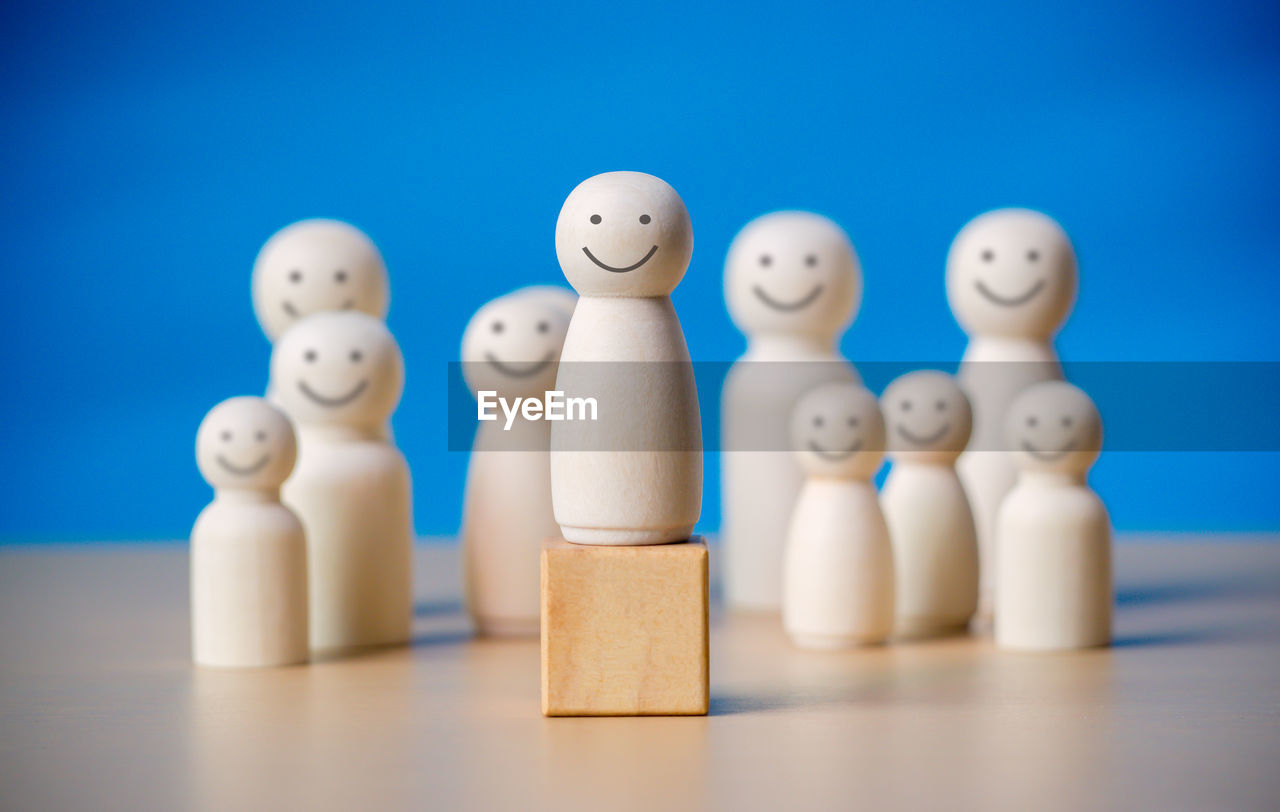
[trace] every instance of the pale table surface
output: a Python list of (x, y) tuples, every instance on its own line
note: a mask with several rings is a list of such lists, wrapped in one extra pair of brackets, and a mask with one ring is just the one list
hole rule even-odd
[(995, 651), (987, 639), (972, 638), (835, 653), (805, 653), (790, 648), (775, 618), (715, 614), (712, 625), (712, 712), (708, 718), (541, 718), (537, 641), (472, 641), (458, 599), (458, 556), (449, 545), (423, 545), (419, 551), (414, 645), (303, 667), (243, 672), (194, 669), (188, 662), (187, 557), (182, 545), (0, 548), (0, 809), (350, 808), (765, 809), (830, 808), (1091, 808), (1268, 809), (1280, 808), (1280, 538), (1121, 542), (1117, 547), (1116, 647), (1068, 654), (1020, 655)]

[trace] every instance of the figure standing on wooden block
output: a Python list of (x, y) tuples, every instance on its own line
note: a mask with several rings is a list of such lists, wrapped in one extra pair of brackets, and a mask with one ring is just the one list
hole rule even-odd
[(784, 628), (797, 647), (829, 650), (885, 641), (894, 628), (894, 562), (889, 533), (871, 480), (880, 466), (884, 454), (885, 427), (874, 395), (858, 384), (827, 384), (803, 396), (796, 408), (792, 423), (793, 442), (800, 462), (808, 476), (796, 504), (789, 531), (784, 562), (782, 615)]
[(862, 279), (859, 261), (846, 234), (836, 223), (817, 214), (800, 211), (781, 211), (753, 220), (737, 235), (729, 250), (725, 272), (725, 297), (733, 321), (748, 338), (747, 352), (730, 368), (722, 396), (722, 463), (724, 582), (726, 603), (738, 609), (777, 611), (781, 601), (781, 565), (790, 515), (805, 477), (788, 444), (790, 418), (799, 397), (824, 382), (861, 382), (855, 368), (838, 353), (839, 338), (853, 320), (861, 299)]
[[(479, 633), (490, 635), (537, 635), (539, 630), (539, 559), (543, 540), (559, 534), (551, 503), (549, 448), (551, 422), (525, 419), (518, 415), (509, 421), (495, 405), (493, 421), (480, 421), (468, 467), (462, 531), (467, 605)], [(482, 306), (468, 324), (462, 342), (463, 374), (472, 392), (488, 399), (540, 398), (554, 387), (556, 370), (572, 310), (560, 295), (542, 288), (518, 291)]]
[(889, 454), (893, 465), (882, 489), (881, 504), (890, 533), (894, 554), (896, 610), (895, 636), (906, 639), (935, 636), (963, 631), (977, 608), (979, 553), (971, 509), (953, 465), (968, 441), (972, 425), (969, 401), (950, 375), (929, 369), (903, 375), (887, 387), (881, 398), (881, 408), (887, 424)]
[(213, 407), (199, 428), (196, 445), (198, 468), (215, 491), (215, 499), (198, 517), (191, 535), (191, 589), (193, 660), (199, 665), (231, 667), (264, 667), (306, 662), (308, 655), (307, 553), (303, 527), (295, 515), (280, 503), (280, 486), (295, 465), (296, 445), (293, 429), (284, 414), (259, 397), (236, 397)]
[(1112, 582), (1110, 521), (1105, 506), (1085, 481), (1088, 471), (1100, 453), (1102, 438), (1101, 420), (1095, 405), (1085, 392), (1065, 382), (1046, 382), (1027, 389), (1009, 408), (1006, 435), (1019, 471), (1017, 482), (1000, 507), (996, 526), (997, 574), (995, 643), (1004, 649), (1061, 650), (1106, 645), (1111, 639)]
[(295, 510), (306, 529), (310, 568), (311, 643), (313, 650), (407, 642), (410, 629), (412, 524), (409, 468), (399, 450), (385, 439), (382, 429), (399, 401), (403, 386), (403, 359), (394, 338), (380, 319), (353, 310), (316, 313), (293, 326), (278, 340), (272, 356), (271, 375), (274, 390), (299, 428), (299, 462), (282, 491), (284, 502)]
[(972, 507), (979, 540), (980, 572), (979, 623), (989, 623), (994, 589), (994, 532), (996, 512), (1016, 477), (1012, 462), (1002, 446), (1005, 416), (1010, 402), (1031, 384), (1063, 377), (1051, 340), (1068, 315), (1077, 293), (1076, 257), (1067, 235), (1055, 221), (1038, 212), (1021, 209), (1002, 209), (983, 214), (966, 225), (956, 237), (948, 256), (946, 286), (952, 312), (971, 340), (960, 364), (959, 379), (972, 404), (975, 425), (968, 450), (960, 456), (956, 466)]
[(646, 545), (688, 540), (700, 512), (702, 484), (701, 432), (696, 387), (687, 346), (670, 295), (688, 268), (693, 241), (688, 212), (673, 188), (657, 177), (637, 172), (610, 172), (589, 178), (574, 189), (563, 205), (556, 227), (556, 253), (566, 278), (580, 295), (566, 337), (555, 388), (568, 398), (589, 397), (598, 402), (598, 421), (558, 422), (552, 426), (551, 477), (555, 517), (567, 542), (603, 545)]
[[(262, 247), (254, 264), (251, 287), (254, 310), (267, 337), (273, 344), (282, 333), (300, 319), (318, 312), (354, 309), (385, 320), (389, 308), (390, 294), (387, 273), (383, 259), (375, 244), (359, 229), (345, 222), (329, 219), (309, 219), (296, 222), (278, 231)], [(279, 400), (268, 387), (267, 398), (279, 406)]]

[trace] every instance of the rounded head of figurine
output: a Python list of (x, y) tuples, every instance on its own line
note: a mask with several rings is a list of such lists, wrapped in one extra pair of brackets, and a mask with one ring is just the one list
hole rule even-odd
[(517, 289), (510, 295), (514, 297), (533, 298), (560, 311), (567, 320), (571, 318), (576, 306), (578, 297), (573, 290), (557, 285), (533, 285)]
[(880, 405), (887, 425), (889, 455), (894, 460), (949, 464), (953, 462), (965, 448), (969, 440), (972, 427), (972, 412), (969, 400), (951, 375), (936, 370), (922, 370), (903, 375), (891, 383), (881, 396)]
[(264, 332), (272, 342), (297, 320), (314, 313), (333, 310), (354, 310), (385, 319), (389, 305), (389, 288), (386, 269), (378, 249), (362, 231), (344, 222), (325, 219), (309, 219), (287, 226), (269, 239), (259, 253), (253, 269), (252, 294), (254, 309)]
[(880, 467), (884, 455), (885, 425), (874, 394), (860, 385), (849, 383), (830, 383), (813, 389), (799, 400), (792, 414), (791, 425), (792, 442), (802, 469), (811, 476), (864, 479), (869, 480)]
[(403, 359), (398, 345), (383, 321), (367, 314), (353, 311), (327, 311), (306, 317), (287, 330), (276, 343), (271, 358), (272, 390), (288, 414), (301, 425), (326, 425), (372, 428), (383, 426), (394, 410), (402, 393), (404, 378)]
[(747, 335), (770, 334), (795, 335), (830, 341), (852, 321), (861, 301), (862, 277), (859, 260), (845, 232), (830, 219), (810, 212), (784, 211), (758, 217), (741, 230), (730, 246), (725, 269), (725, 298), (734, 323)]
[(1065, 232), (1054, 220), (1039, 212), (1022, 209), (1004, 209), (984, 213), (967, 224), (954, 239), (947, 259), (946, 288), (951, 310), (964, 330), (971, 335), (1047, 340), (1060, 328), (1074, 302), (1077, 288), (1077, 266), (1074, 250)]
[(279, 488), (292, 471), (296, 460), (296, 440), (292, 425), (284, 413), (260, 397), (242, 396), (223, 401), (209, 411), (198, 429), (196, 441), (197, 465), (204, 479), (214, 488), (267, 490)]
[(686, 272), (690, 261), (693, 243), (691, 223), (683, 201), (670, 185), (655, 176), (637, 172), (620, 171), (600, 174), (583, 181), (570, 193), (560, 212), (556, 228), (556, 253), (566, 279), (580, 295), (607, 297), (654, 297), (670, 295)]
[(559, 305), (539, 295), (531, 295), (518, 291), (490, 302), (479, 309), (468, 324), (462, 339), (463, 374), (472, 393), (489, 389), (506, 398), (539, 395), (554, 388), (558, 363), (570, 318)]
[(1006, 439), (1012, 449), (1015, 463), (1020, 470), (1084, 476), (1100, 454), (1102, 440), (1102, 427), (1099, 413), (1091, 398), (1079, 388), (1062, 381), (1050, 381), (1028, 387), (1010, 405), (1006, 420)]

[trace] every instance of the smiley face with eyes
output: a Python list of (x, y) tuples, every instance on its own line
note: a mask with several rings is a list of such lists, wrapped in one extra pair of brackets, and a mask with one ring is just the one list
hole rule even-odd
[(261, 397), (233, 397), (215, 406), (203, 420), (197, 434), (196, 448), (197, 464), (203, 476), (214, 488), (277, 489), (293, 469), (296, 457), (296, 441), (292, 427), (285, 415)]
[(382, 320), (357, 311), (326, 311), (304, 318), (284, 333), (273, 350), (271, 365), (272, 390), (290, 416), (301, 424), (349, 425), (358, 427), (381, 426), (396, 408), (403, 385), (403, 360), (396, 342)]
[(916, 462), (951, 463), (963, 451), (968, 442), (972, 426), (972, 413), (968, 398), (950, 375), (934, 370), (920, 370), (899, 377), (886, 388), (880, 400), (881, 408), (887, 423), (889, 448), (893, 459), (910, 459)]
[(544, 290), (530, 295), (518, 291), (489, 302), (477, 311), (465, 330), (462, 343), (463, 374), (473, 394), (481, 389), (495, 391), (504, 397), (527, 397), (541, 394), (554, 387), (558, 362), (570, 320), (561, 302), (550, 299)]
[(1007, 416), (1006, 438), (1019, 468), (1023, 470), (1052, 472), (1083, 475), (1097, 458), (1101, 448), (1102, 432), (1100, 416), (1094, 403), (1081, 389), (1062, 381), (1051, 381), (1030, 386), (1012, 402)]
[(1021, 209), (1004, 209), (983, 214), (964, 227), (953, 242), (947, 263), (947, 293), (954, 315), (968, 333), (975, 335), (1047, 339), (1060, 327), (1075, 298), (1077, 277), (1075, 254), (1069, 240), (1057, 222), (1038, 212)]
[(831, 383), (816, 388), (801, 397), (792, 413), (791, 428), (792, 442), (802, 468), (810, 475), (849, 478), (870, 479), (882, 462), (885, 439), (885, 426), (875, 396), (860, 385), (848, 383)]
[(556, 226), (556, 252), (567, 281), (583, 296), (624, 296), (649, 297), (670, 295), (687, 269), (692, 252), (692, 231), (687, 210), (675, 190), (659, 178), (639, 172), (608, 172), (585, 180), (570, 193), (561, 210)]
[(264, 331), (273, 341), (296, 321), (314, 313), (333, 310), (354, 310), (384, 319), (390, 302), (386, 270), (378, 249), (364, 233), (349, 224), (335, 220), (313, 219), (295, 223), (274, 234), (262, 248), (255, 263), (252, 284), (254, 308)]
[(859, 261), (846, 234), (831, 220), (810, 212), (786, 211), (765, 215), (749, 223), (737, 236), (730, 247), (725, 270), (725, 295), (732, 319), (747, 334), (778, 333), (808, 335), (828, 340), (851, 322), (860, 302), (862, 282)]

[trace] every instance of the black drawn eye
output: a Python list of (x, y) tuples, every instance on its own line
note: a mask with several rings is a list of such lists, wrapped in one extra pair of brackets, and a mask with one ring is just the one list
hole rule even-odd
[(494, 321), (491, 326), (491, 331), (496, 334), (502, 333), (504, 329), (504, 325), (502, 321)]
[(295, 269), (290, 272), (288, 276), (290, 282), (295, 283), (301, 283), (303, 276), (301, 270)]
[(805, 262), (806, 266), (811, 267), (816, 267), (818, 260), (816, 255), (811, 254), (805, 257)]
[(229, 442), (232, 438), (232, 432), (224, 430), (221, 434), (221, 439), (225, 442)]
[(994, 252), (990, 249), (984, 249), (981, 254), (981, 259), (985, 262), (990, 262), (994, 260)]
[(314, 362), (318, 359), (318, 354), (316, 350), (312, 349), (307, 349), (304, 354), (304, 359), (308, 362)]
[(357, 363), (361, 361), (363, 356), (360, 350), (356, 349), (350, 352), (350, 359), (353, 363)]
[(821, 428), (824, 424), (824, 420), (822, 416), (815, 416), (813, 419), (813, 425), (817, 428)]
[(646, 225), (651, 222), (651, 217), (647, 214), (642, 214), (639, 218), (639, 223)]
[(768, 254), (764, 254), (759, 257), (759, 262), (762, 267), (767, 267), (771, 266), (772, 262), (772, 257)]
[(858, 424), (858, 419), (855, 415), (855, 417), (849, 417), (847, 420), (847, 425), (850, 427), (856, 427)]
[(600, 224), (602, 221), (602, 217), (598, 214), (592, 214), (589, 221), (593, 224)]
[(1026, 425), (1033, 428), (1037, 426), (1038, 422), (1037, 418), (1034, 416), (1029, 416), (1026, 421)]
[(256, 432), (255, 436), (258, 442), (263, 442), (267, 439), (267, 435), (265, 431), (260, 430)]
[(1070, 427), (1073, 422), (1072, 417), (1068, 416), (1063, 417), (1061, 422), (1063, 427)]
[(902, 411), (910, 411), (912, 408), (912, 402), (909, 400), (904, 400), (901, 404)]
[(1037, 262), (1040, 256), (1039, 251), (1032, 249), (1027, 252), (1027, 257), (1028, 261), (1033, 262)]
[(348, 275), (345, 270), (337, 270), (334, 275), (335, 281), (340, 284), (347, 282)]
[(544, 334), (549, 332), (550, 326), (548, 322), (544, 321), (540, 321), (537, 325), (537, 332)]
[(946, 402), (943, 400), (939, 400), (935, 403), (937, 411), (944, 411), (946, 407)]

